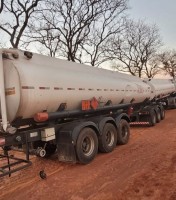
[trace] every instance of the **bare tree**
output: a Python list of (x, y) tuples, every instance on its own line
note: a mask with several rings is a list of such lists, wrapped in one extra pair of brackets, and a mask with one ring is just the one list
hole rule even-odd
[(161, 69), (160, 69), (157, 55), (155, 55), (152, 59), (148, 61), (147, 65), (145, 65), (144, 69), (143, 73), (144, 71), (144, 76), (148, 77), (149, 78), (154, 78), (154, 76), (155, 76), (161, 72)]
[[(57, 1), (53, 0), (47, 2), (41, 14), (42, 23), (38, 23), (38, 21), (34, 19), (29, 29), (32, 30), (33, 34), (28, 34), (29, 38), (29, 41), (37, 41), (43, 45), (45, 45), (49, 52), (54, 50), (55, 54), (54, 56), (59, 56), (67, 58), (69, 60), (80, 63), (85, 62), (89, 63), (94, 66), (98, 63), (100, 57), (102, 46), (110, 36), (110, 35), (114, 34), (120, 30), (118, 20), (120, 19), (118, 18), (127, 8), (127, 0), (101, 0), (103, 1), (95, 0), (61, 0)], [(47, 40), (47, 47), (45, 42), (48, 38), (48, 32), (50, 32), (50, 37), (48, 41)], [(53, 40), (53, 45), (50, 45), (51, 41), (51, 37)], [(90, 57), (87, 59), (88, 55)]]
[[(61, 43), (60, 41), (60, 37), (55, 30), (50, 28), (50, 24), (45, 23), (45, 29), (43, 26), (41, 21), (40, 19), (37, 23), (38, 25), (38, 29), (36, 32), (36, 27), (31, 22), (28, 26), (28, 33), (24, 36), (28, 38), (23, 42), (23, 46), (26, 48), (28, 48), (32, 44), (37, 44), (37, 51), (41, 53), (42, 54), (48, 55), (52, 57), (57, 57), (59, 56), (58, 53), (59, 52), (61, 48), (60, 47)], [(31, 30), (34, 33), (32, 34), (31, 35)], [(41, 45), (38, 45), (39, 44)]]
[[(20, 42), (22, 38), (24, 32), (27, 27), (29, 21), (31, 17), (35, 12), (38, 5), (41, 0), (26, 1), (14, 0), (6, 0), (3, 5), (4, 5), (3, 12), (2, 11), (3, 19), (0, 23), (0, 30), (7, 34), (10, 38), (10, 42), (13, 48), (18, 48)], [(1, 6), (2, 4), (3, 0), (2, 2), (1, 0)]]
[(40, 41), (43, 46), (49, 51), (49, 55), (52, 57), (56, 57), (56, 55), (58, 51), (60, 48), (59, 49), (60, 45), (60, 39), (59, 35), (55, 35), (54, 32), (55, 31), (51, 31), (49, 28), (47, 29), (40, 32), (39, 31), (39, 35), (40, 39), (37, 41)]
[(149, 65), (154, 61), (152, 61), (161, 45), (161, 40), (159, 34), (159, 32), (156, 26), (150, 26), (145, 24), (144, 21), (140, 21), (136, 22), (129, 20), (131, 21), (127, 21), (125, 33), (120, 37), (115, 37), (111, 42), (111, 47), (107, 50), (110, 54), (111, 59), (116, 59), (121, 62), (116, 67), (119, 71), (123, 72), (127, 72), (135, 76), (141, 77), (145, 75), (148, 77), (153, 77), (158, 72), (157, 68), (159, 67), (156, 65)]
[(88, 35), (87, 39), (83, 45), (81, 46), (86, 59), (84, 59), (85, 61), (84, 62), (92, 65), (97, 67), (104, 62), (108, 60), (109, 60), (109, 58), (105, 56), (106, 47), (108, 44), (109, 39), (113, 36), (117, 35), (121, 35), (120, 34), (124, 28), (124, 17), (125, 11), (127, 8), (126, 1), (116, 1), (116, 2), (113, 7), (112, 5), (106, 12), (102, 12), (100, 17), (98, 21), (94, 21), (92, 24), (91, 29), (91, 34)]
[(161, 69), (171, 76), (173, 78), (175, 78), (176, 76), (176, 50), (168, 50), (170, 51), (166, 51), (158, 55), (159, 59), (159, 60), (161, 63)]

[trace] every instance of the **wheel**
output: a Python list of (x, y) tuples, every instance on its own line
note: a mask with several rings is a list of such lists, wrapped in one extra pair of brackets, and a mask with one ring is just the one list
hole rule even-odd
[(98, 151), (98, 139), (96, 134), (94, 130), (90, 128), (84, 128), (79, 134), (76, 145), (76, 152), (78, 160), (81, 164), (87, 164), (91, 162), (95, 157)]
[(149, 116), (148, 120), (149, 122), (149, 126), (155, 126), (155, 125), (157, 121), (157, 120), (155, 111), (152, 107), (149, 112)]
[(117, 144), (123, 145), (127, 143), (128, 143), (130, 135), (130, 129), (129, 124), (126, 120), (122, 119), (121, 120), (119, 124), (119, 130), (117, 134)]
[(161, 115), (161, 119), (162, 121), (165, 117), (165, 110), (163, 106), (161, 106), (159, 107)]
[(113, 124), (110, 123), (106, 123), (103, 129), (102, 134), (98, 139), (99, 143), (99, 151), (105, 153), (111, 152), (115, 147), (117, 143), (117, 131)]
[(158, 107), (155, 109), (156, 113), (156, 121), (158, 124), (161, 120), (161, 113), (159, 108)]

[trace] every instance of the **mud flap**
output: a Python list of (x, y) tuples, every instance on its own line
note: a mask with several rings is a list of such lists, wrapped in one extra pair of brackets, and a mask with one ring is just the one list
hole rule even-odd
[(69, 162), (76, 163), (76, 156), (74, 146), (69, 144), (59, 144), (57, 145), (58, 157), (59, 161), (65, 162)]
[(76, 163), (77, 159), (76, 160), (76, 155), (75, 151), (74, 142), (72, 141), (72, 137), (71, 133), (66, 131), (63, 131), (59, 133), (57, 137), (57, 149), (58, 157), (59, 161), (66, 162)]

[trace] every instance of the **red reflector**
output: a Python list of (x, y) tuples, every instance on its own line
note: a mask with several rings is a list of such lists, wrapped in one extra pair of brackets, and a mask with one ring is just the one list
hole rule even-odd
[(151, 123), (147, 122), (130, 122), (130, 125), (149, 125)]
[(48, 120), (48, 113), (38, 113), (34, 115), (34, 120), (37, 122), (43, 122)]
[(5, 144), (5, 139), (4, 138), (0, 138), (0, 146), (4, 146)]
[(133, 107), (131, 105), (128, 109), (128, 114), (129, 116), (133, 114)]

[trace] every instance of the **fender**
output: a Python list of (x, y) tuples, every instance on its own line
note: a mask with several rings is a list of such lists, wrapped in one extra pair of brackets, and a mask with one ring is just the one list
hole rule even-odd
[(116, 117), (115, 122), (116, 120), (116, 125), (119, 126), (120, 120), (123, 119), (127, 121), (128, 122), (130, 122), (130, 118), (129, 117), (126, 113), (122, 113)]
[(93, 128), (97, 135), (98, 137), (99, 133), (99, 130), (97, 126), (94, 122), (90, 121), (84, 121), (86, 122), (81, 122), (75, 126), (72, 132), (72, 141), (74, 142), (74, 146), (75, 145), (79, 134), (81, 130), (87, 127)]
[(98, 132), (98, 136), (102, 135), (102, 132), (105, 124), (109, 122), (112, 123), (117, 129), (117, 126), (114, 118), (112, 117), (98, 116), (100, 117), (95, 117), (88, 119), (92, 122), (94, 122), (99, 131)]
[(102, 135), (103, 129), (105, 125), (107, 122), (111, 122), (116, 128), (117, 130), (117, 125), (115, 121), (112, 117), (107, 117), (103, 118), (100, 122), (99, 120), (98, 126), (100, 131), (100, 135)]
[(96, 123), (92, 121), (77, 121), (75, 122), (71, 122), (70, 124), (62, 125), (61, 127), (57, 128), (56, 133), (57, 131), (56, 136), (57, 144), (63, 143), (66, 144), (70, 144), (75, 145), (79, 134), (82, 129), (88, 127), (93, 128), (97, 135), (97, 137), (100, 133), (99, 134), (99, 129)]

